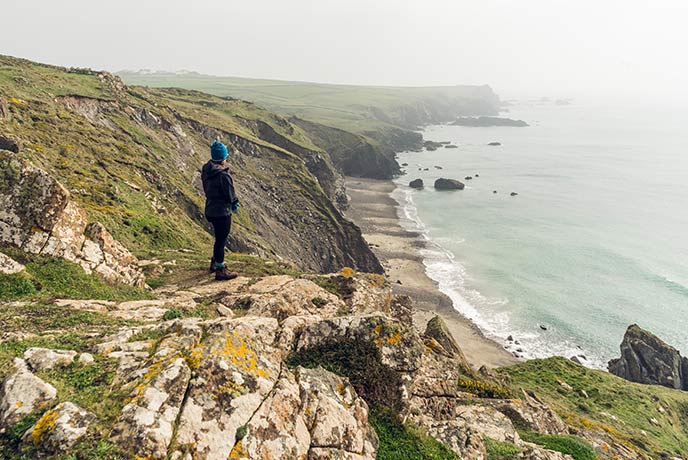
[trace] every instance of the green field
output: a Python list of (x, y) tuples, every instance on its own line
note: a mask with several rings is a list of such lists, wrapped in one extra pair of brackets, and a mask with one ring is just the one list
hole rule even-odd
[(248, 100), (280, 113), (297, 116), (364, 134), (391, 127), (410, 129), (426, 123), (448, 121), (459, 115), (495, 114), (500, 102), (489, 86), (460, 85), (441, 87), (398, 87), (342, 85), (203, 75), (196, 73), (154, 73), (120, 72), (119, 76), (128, 84), (156, 87), (176, 87), (197, 90), (220, 96), (231, 97)]

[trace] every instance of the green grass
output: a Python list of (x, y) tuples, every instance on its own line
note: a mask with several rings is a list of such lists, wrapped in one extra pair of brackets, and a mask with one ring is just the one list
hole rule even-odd
[(0, 299), (5, 300), (14, 300), (34, 296), (38, 291), (36, 286), (26, 274), (27, 273), (23, 273), (7, 274), (0, 274)]
[(519, 430), (519, 434), (524, 441), (537, 444), (547, 449), (571, 455), (574, 460), (597, 460), (598, 457), (593, 447), (586, 441), (579, 437), (571, 435), (548, 435), (530, 431), (523, 431)]
[(62, 259), (28, 254), (14, 248), (4, 247), (2, 251), (26, 267), (24, 272), (10, 275), (0, 274), (0, 300), (47, 300), (57, 298), (81, 299), (124, 300), (134, 300), (151, 298), (149, 293), (141, 289), (124, 285), (111, 285), (95, 274), (87, 275), (79, 265)]
[(378, 436), (379, 442), (377, 460), (451, 460), (458, 459), (457, 455), (441, 443), (428, 435), (420, 428), (408, 423), (403, 425), (394, 414), (383, 411), (371, 413), (369, 419)]
[(483, 437), (485, 444), (487, 456), (487, 460), (516, 460), (522, 451), (519, 447), (514, 444), (498, 441), (488, 437)]
[[(619, 443), (654, 456), (677, 456), (688, 451), (688, 393), (659, 386), (643, 385), (626, 381), (606, 372), (586, 368), (559, 356), (543, 360), (531, 360), (499, 371), (509, 377), (515, 389), (532, 390), (572, 426), (606, 433)], [(566, 390), (558, 381), (567, 382), (574, 390)]]
[(379, 130), (388, 126), (408, 126), (402, 113), (418, 106), (439, 104), (443, 101), (456, 101), (456, 110), (462, 108), (468, 112), (490, 112), (496, 109), (494, 97), (488, 88), (475, 86), (429, 87), (382, 87), (327, 84), (214, 76), (195, 74), (180, 75), (170, 74), (143, 75), (130, 73), (120, 73), (121, 77), (129, 84), (157, 87), (175, 87), (197, 90), (221, 96), (229, 96), (249, 100), (278, 112), (297, 115), (359, 133), (368, 130)]

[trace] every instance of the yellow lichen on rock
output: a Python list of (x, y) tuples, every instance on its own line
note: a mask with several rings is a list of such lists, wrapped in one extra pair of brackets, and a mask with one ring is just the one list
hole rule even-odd
[(345, 267), (340, 270), (339, 274), (343, 276), (348, 278), (352, 278), (356, 273), (355, 270), (349, 267)]
[(226, 334), (225, 344), (220, 354), (231, 359), (232, 364), (244, 372), (260, 377), (266, 377), (267, 373), (258, 366), (257, 354), (251, 349), (243, 338), (235, 332)]
[(229, 455), (228, 459), (235, 460), (243, 459), (248, 457), (248, 453), (246, 449), (242, 444), (242, 440), (239, 440), (235, 445), (231, 451)]
[(50, 431), (54, 428), (59, 415), (57, 410), (51, 409), (44, 414), (36, 423), (33, 429), (31, 434), (31, 438), (34, 444), (39, 444), (44, 435)]

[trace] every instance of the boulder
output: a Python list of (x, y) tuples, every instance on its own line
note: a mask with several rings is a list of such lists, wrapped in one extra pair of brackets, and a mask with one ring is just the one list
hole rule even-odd
[(676, 389), (688, 390), (688, 359), (680, 355), (679, 351), (649, 332), (634, 324), (629, 326), (620, 345), (621, 357), (609, 361), (608, 368), (611, 373), (627, 380), (639, 383), (660, 385)]
[(38, 447), (42, 451), (52, 453), (65, 451), (69, 449), (86, 434), (89, 428), (96, 420), (95, 415), (70, 402), (65, 402), (46, 412), (42, 416), (25, 434), (22, 440), (24, 444)]
[(20, 149), (21, 149), (21, 145), (18, 140), (4, 135), (0, 135), (0, 150), (6, 150), (15, 153), (19, 153)]
[(439, 316), (435, 316), (427, 323), (424, 336), (434, 339), (443, 349), (450, 356), (459, 360), (468, 366), (465, 356), (446, 325), (443, 319)]
[(413, 180), (409, 183), (409, 187), (417, 189), (421, 189), (424, 187), (424, 183), (422, 179), (418, 178), (418, 179)]
[(457, 180), (453, 179), (440, 178), (435, 181), (434, 185), (435, 189), (440, 190), (460, 190), (464, 189), (465, 185), (461, 182)]
[(35, 372), (47, 369), (50, 369), (56, 366), (63, 366), (72, 363), (77, 354), (77, 351), (65, 350), (56, 350), (37, 347), (33, 347), (26, 350), (23, 356), (30, 369)]
[(13, 274), (18, 273), (26, 269), (25, 267), (8, 256), (0, 252), (0, 273), (5, 274)]
[(31, 413), (40, 409), (57, 397), (57, 391), (53, 386), (39, 378), (30, 372), (24, 360), (20, 359), (15, 359), (16, 372), (5, 379), (0, 386), (0, 434), (9, 427)]

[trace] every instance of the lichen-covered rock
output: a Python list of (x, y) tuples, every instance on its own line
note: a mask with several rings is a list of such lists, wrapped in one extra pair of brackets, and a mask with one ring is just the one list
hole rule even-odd
[(307, 425), (311, 434), (311, 447), (324, 449), (341, 450), (373, 459), (377, 450), (378, 441), (375, 432), (368, 423), (368, 409), (366, 403), (359, 398), (349, 382), (321, 368), (313, 369), (298, 368), (296, 374), (300, 389), (302, 404), (302, 410)]
[(135, 388), (130, 401), (123, 409), (120, 417), (113, 429), (112, 438), (122, 446), (134, 452), (142, 452), (151, 459), (164, 459), (173, 435), (175, 423), (180, 410), (191, 375), (191, 371), (182, 356), (171, 356), (153, 363), (144, 378), (142, 383)]
[(15, 359), (16, 372), (5, 379), (0, 386), (0, 433), (5, 431), (8, 427), (19, 421), (24, 417), (41, 408), (56, 398), (57, 392), (55, 388), (30, 372), (24, 360)]
[(89, 224), (85, 211), (70, 199), (69, 191), (45, 171), (7, 151), (0, 151), (0, 244), (10, 244), (30, 253), (58, 257), (80, 264), (87, 273), (97, 272), (109, 282), (127, 284), (142, 287), (146, 284), (144, 276), (136, 264), (136, 258), (120, 244), (114, 240), (101, 224), (95, 223)]
[(70, 402), (64, 402), (44, 413), (41, 417), (23, 436), (23, 444), (37, 447), (43, 451), (53, 453), (66, 451), (87, 433), (88, 429), (96, 420), (95, 415)]
[(273, 317), (281, 321), (291, 316), (317, 314), (328, 317), (336, 315), (338, 311), (344, 307), (344, 303), (340, 299), (309, 280), (305, 279), (296, 279), (290, 278), (286, 283), (283, 276), (277, 276), (266, 278), (254, 285), (249, 287), (247, 295), (241, 296), (236, 300), (245, 302), (248, 306), (248, 313), (252, 315)]
[(480, 433), (463, 421), (450, 420), (448, 421), (431, 421), (424, 425), (430, 435), (457, 453), (462, 460), (486, 460), (486, 452), (484, 442)]
[(569, 434), (568, 427), (562, 419), (552, 409), (547, 406), (534, 395), (523, 391), (522, 394), (522, 399), (514, 400), (505, 400), (496, 403), (494, 407), (515, 423), (526, 426), (530, 429), (539, 433), (546, 434)]
[(0, 252), (0, 273), (5, 274), (13, 274), (18, 273), (26, 269), (25, 267), (8, 256)]
[(67, 350), (56, 350), (37, 347), (33, 347), (26, 350), (24, 354), (24, 359), (32, 371), (36, 372), (41, 370), (50, 369), (56, 366), (63, 366), (72, 363), (77, 354), (77, 351)]
[(189, 351), (189, 358), (194, 375), (187, 390), (186, 401), (179, 418), (176, 441), (177, 449), (180, 453), (192, 445), (197, 460), (225, 460), (234, 448), (237, 430), (246, 424), (271, 391), (280, 374), (281, 366), (280, 354), (272, 347), (278, 330), (278, 321), (272, 318), (244, 317), (245, 318), (219, 320), (205, 324), (205, 339), (199, 346)]
[(271, 394), (263, 403), (245, 427), (245, 436), (235, 444), (230, 457), (260, 460), (282, 460), (306, 458), (311, 459), (342, 459), (373, 460), (376, 456), (378, 442), (376, 434), (368, 422), (367, 405), (358, 396), (348, 381), (321, 368), (307, 369), (299, 367), (293, 372), (285, 369)]
[(634, 324), (628, 327), (620, 347), (622, 357), (610, 360), (608, 367), (610, 372), (627, 380), (640, 383), (661, 385), (671, 388), (688, 390), (688, 359), (680, 355), (679, 351), (667, 344), (656, 336)]

